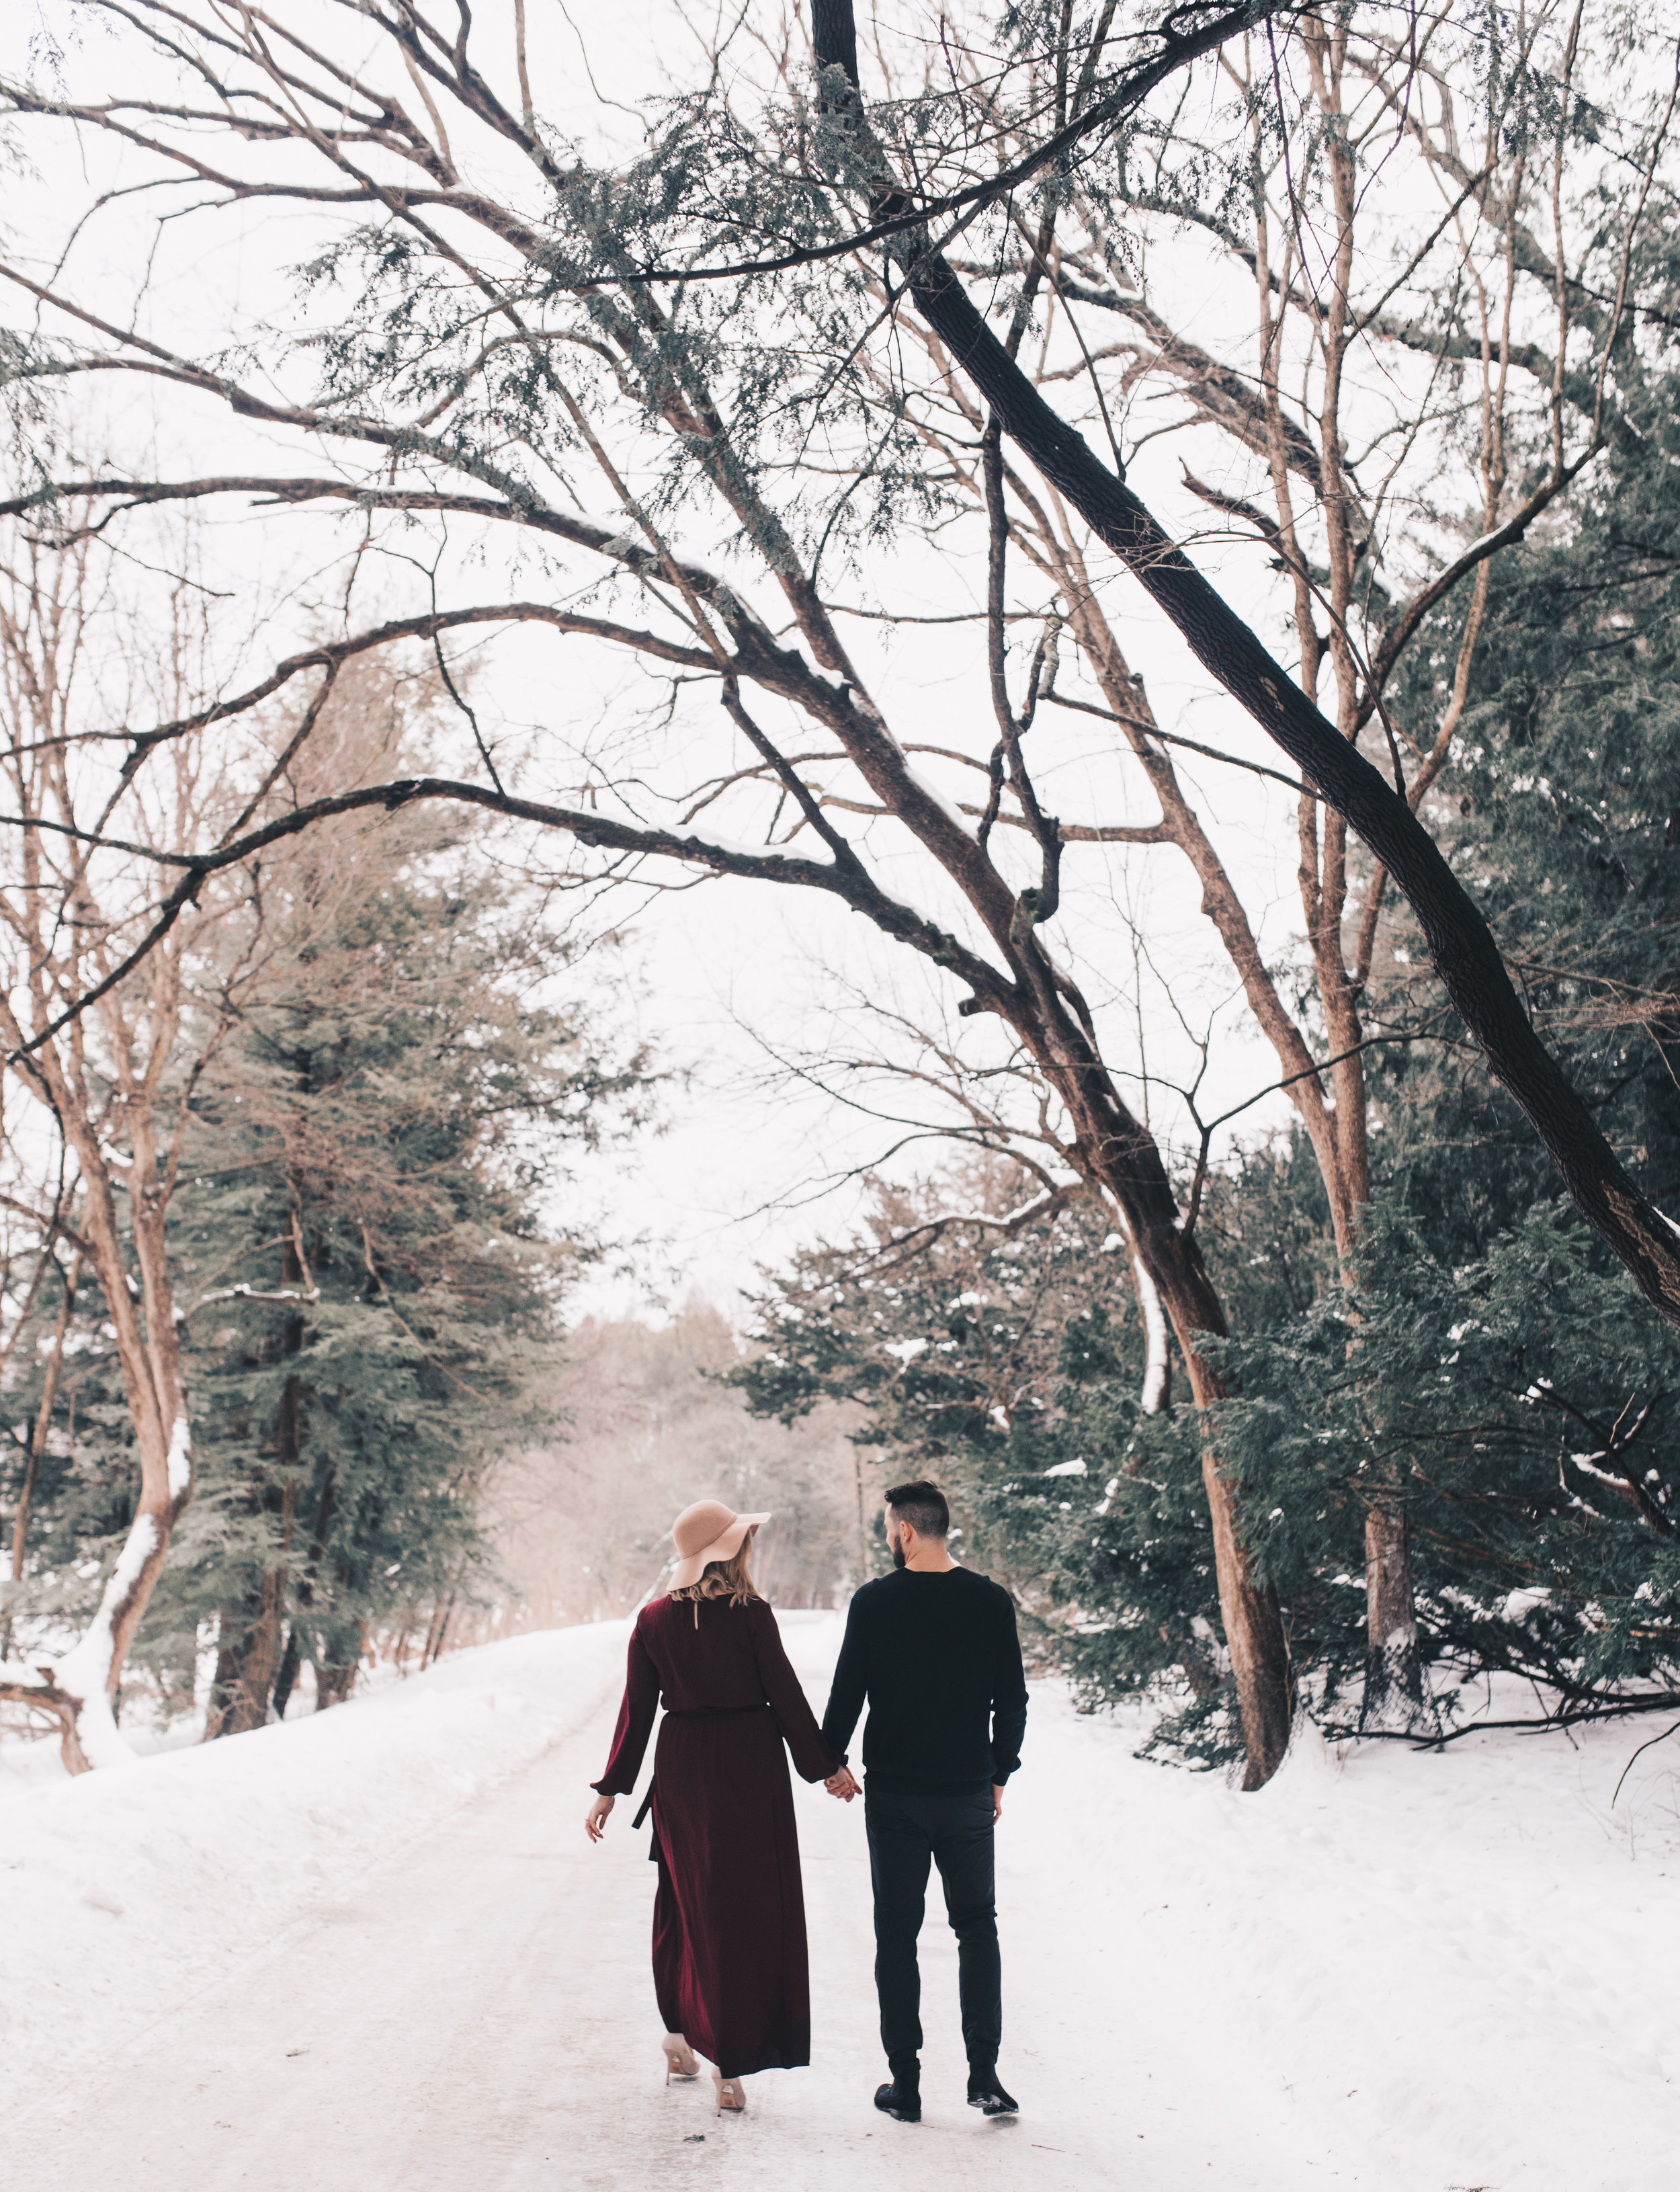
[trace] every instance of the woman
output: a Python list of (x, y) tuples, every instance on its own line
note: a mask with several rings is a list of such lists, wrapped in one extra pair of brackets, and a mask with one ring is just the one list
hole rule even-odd
[(739, 1515), (712, 1499), (686, 1508), (671, 1529), (678, 1556), (669, 1592), (641, 1610), (629, 1642), (627, 1683), (610, 1759), (584, 1825), (597, 1842), (617, 1795), (633, 1791), (660, 1696), (665, 1705), (649, 1797), (658, 1873), (652, 1947), (655, 1990), (664, 2024), (667, 2080), (698, 2074), (691, 2043), (713, 2063), (719, 2112), (744, 2109), (743, 2076), (762, 2069), (808, 2065), (810, 2029), (807, 1956), (799, 1851), (784, 1741), (802, 1778), (812, 1783), (834, 1775), (842, 1761), (826, 1743), (783, 1651), (773, 1613), (755, 1588), (747, 1561), (752, 1540), (769, 1515)]

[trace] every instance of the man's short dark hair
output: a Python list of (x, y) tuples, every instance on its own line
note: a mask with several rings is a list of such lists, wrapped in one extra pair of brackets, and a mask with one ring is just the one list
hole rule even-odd
[(942, 1540), (947, 1536), (949, 1526), (949, 1508), (945, 1496), (935, 1482), (920, 1480), (888, 1489), (885, 1496), (886, 1504), (899, 1521), (908, 1524), (919, 1535)]

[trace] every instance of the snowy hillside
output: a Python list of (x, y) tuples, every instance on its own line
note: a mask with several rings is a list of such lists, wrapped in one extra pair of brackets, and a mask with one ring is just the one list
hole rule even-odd
[[(1375, 1744), (1339, 1760), (1309, 1739), (1258, 1796), (1134, 1761), (1126, 1727), (1076, 1716), (1054, 1685), (1036, 1685), (1025, 1761), (1000, 1829), (1000, 1913), (1005, 1957), (1005, 2072), (1024, 2109), (1018, 2126), (988, 2124), (963, 2108), (951, 1942), (937, 1915), (925, 1934), (927, 2121), (919, 2128), (886, 2124), (868, 2105), (877, 2072), (862, 1811), (800, 1788), (817, 2030), (813, 2069), (752, 2080), (748, 2118), (719, 2124), (703, 2088), (663, 2087), (645, 1956), (653, 1872), (622, 1804), (598, 1852), (581, 1833), (587, 1781), (604, 1760), (624, 1631), (618, 1625), (552, 1632), (460, 1655), (429, 1675), (320, 1717), (67, 1784), (30, 1776), (0, 1811), (0, 1933), (9, 2085), (37, 2097), (9, 2121), (6, 2185), (382, 2192), (690, 2183), (833, 2188), (868, 2178), (921, 2189), (969, 2186), (982, 2140), (988, 2177), (1010, 2187), (1283, 2192), (1330, 2182), (1387, 2192), (1672, 2192), (1680, 2122), (1680, 1736), (1645, 1753), (1610, 1810), (1616, 1778), (1649, 1725), (1538, 1738), (1489, 1734), (1432, 1756)], [(830, 1616), (787, 1618), (794, 1658), (819, 1703), (839, 1630)], [(97, 2061), (100, 2109), (88, 2112), (86, 2069)]]

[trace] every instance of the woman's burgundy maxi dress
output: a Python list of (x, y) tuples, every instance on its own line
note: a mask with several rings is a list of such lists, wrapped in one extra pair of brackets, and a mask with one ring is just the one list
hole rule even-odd
[(601, 1794), (632, 1793), (661, 1695), (665, 1706), (650, 1795), (658, 1881), (652, 1946), (656, 1996), (667, 2031), (681, 2034), (726, 2077), (808, 2064), (811, 2037), (807, 1952), (799, 1851), (784, 1741), (802, 1778), (813, 1783), (839, 1770), (840, 1757), (827, 1744), (783, 1650), (772, 1611), (764, 1601), (655, 1600), (640, 1613), (629, 1645), (627, 1683), (608, 1767), (595, 1786)]

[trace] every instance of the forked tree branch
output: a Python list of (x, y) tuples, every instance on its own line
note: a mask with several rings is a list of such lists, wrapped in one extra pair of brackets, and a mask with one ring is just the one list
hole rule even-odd
[[(783, 271), (851, 255), (880, 243), (893, 243), (931, 221), (952, 218), (966, 228), (987, 206), (1009, 203), (1035, 177), (1071, 157), (1089, 137), (1125, 120), (1162, 83), (1200, 57), (1261, 20), (1296, 12), (1296, 0), (1256, 0), (1217, 12), (1187, 31), (1171, 27), (1202, 13), (1205, 0), (1181, 0), (1153, 30), (1142, 34), (1161, 41), (1159, 52), (1123, 72), (1111, 88), (1023, 155), (982, 181), (910, 203), (908, 196), (849, 236), (738, 263), (643, 268), (618, 279), (650, 284), (727, 279)], [(812, 41), (820, 67), (840, 66), (854, 86), (858, 82), (855, 24), (851, 0), (812, 0)]]
[[(124, 842), (120, 848), (185, 871), (162, 901), (142, 941), (97, 984), (7, 1056), (7, 1065), (24, 1060), (125, 979), (163, 937), (209, 878), (331, 817), (381, 809), (392, 813), (420, 802), (449, 801), (558, 831), (593, 848), (674, 859), (720, 874), (817, 888), (838, 897), (888, 934), (966, 981), (993, 1011), (1005, 1009), (1014, 991), (1011, 980), (925, 916), (880, 888), (856, 859), (827, 864), (771, 848), (761, 850), (706, 837), (691, 830), (637, 827), (596, 813), (533, 801), (463, 780), (417, 777), (366, 787), (310, 802), (225, 845), (204, 853), (167, 853)], [(0, 820), (26, 830), (43, 826), (37, 817), (0, 817)]]

